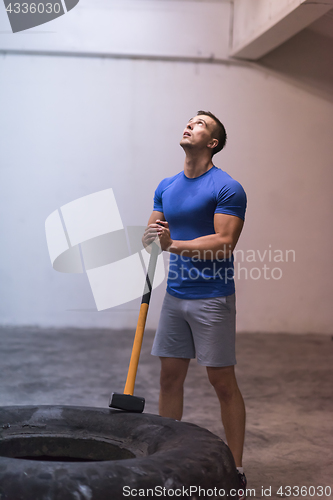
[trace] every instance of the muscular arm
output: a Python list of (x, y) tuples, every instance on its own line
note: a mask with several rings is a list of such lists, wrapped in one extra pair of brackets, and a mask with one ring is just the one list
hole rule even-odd
[(148, 226), (151, 224), (157, 223), (156, 222), (157, 220), (161, 221), (165, 221), (164, 214), (161, 212), (157, 211), (153, 211), (149, 219), (147, 226)]
[(243, 226), (243, 220), (235, 216), (224, 214), (214, 214), (214, 224), (215, 234), (204, 236), (190, 240), (172, 240), (170, 236), (170, 232), (166, 221), (155, 219), (155, 222), (158, 221), (162, 223), (163, 227), (156, 225), (156, 230), (159, 235), (162, 250), (166, 250), (172, 253), (192, 258), (193, 257), (207, 260), (219, 258), (230, 258), (240, 236)]

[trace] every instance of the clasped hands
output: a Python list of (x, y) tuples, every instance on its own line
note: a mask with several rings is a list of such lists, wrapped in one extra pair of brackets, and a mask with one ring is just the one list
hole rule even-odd
[(159, 240), (159, 244), (162, 250), (166, 251), (170, 248), (173, 243), (173, 241), (170, 236), (169, 226), (168, 222), (157, 219), (155, 223), (149, 224), (146, 229), (143, 236), (142, 241), (145, 248), (151, 244), (158, 236)]

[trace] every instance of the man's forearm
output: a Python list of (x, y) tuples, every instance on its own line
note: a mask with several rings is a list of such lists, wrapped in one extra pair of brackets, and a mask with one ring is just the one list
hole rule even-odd
[(220, 259), (228, 259), (232, 256), (233, 247), (231, 239), (222, 237), (220, 234), (212, 234), (189, 240), (173, 240), (171, 245), (166, 250), (170, 252), (187, 257), (205, 260)]

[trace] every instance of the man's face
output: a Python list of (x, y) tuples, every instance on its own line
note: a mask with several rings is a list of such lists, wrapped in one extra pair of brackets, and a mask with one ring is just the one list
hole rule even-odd
[(211, 117), (204, 115), (199, 115), (190, 119), (187, 124), (182, 137), (180, 144), (182, 147), (204, 149), (211, 144), (214, 148), (217, 144), (217, 141), (213, 142), (214, 140), (212, 136), (214, 132), (215, 126), (215, 122)]

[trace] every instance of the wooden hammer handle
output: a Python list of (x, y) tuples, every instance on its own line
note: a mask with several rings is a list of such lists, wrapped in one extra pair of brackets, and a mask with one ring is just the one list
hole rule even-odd
[(124, 390), (124, 394), (133, 395), (135, 382), (139, 360), (143, 338), (146, 321), (153, 282), (159, 250), (158, 244), (153, 243), (150, 257), (146, 279), (145, 287), (140, 308), (136, 331), (133, 344), (132, 352), (125, 386)]

